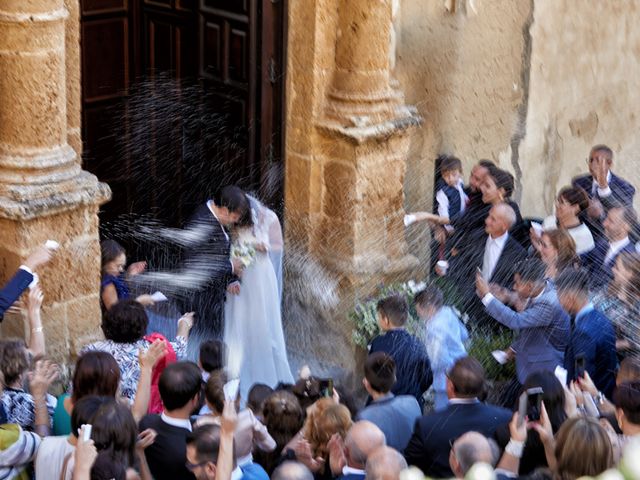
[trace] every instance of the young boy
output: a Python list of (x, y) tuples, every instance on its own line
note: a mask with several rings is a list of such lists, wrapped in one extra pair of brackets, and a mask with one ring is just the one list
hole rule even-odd
[(446, 391), (446, 373), (453, 365), (457, 359), (467, 355), (464, 343), (468, 338), (468, 331), (452, 308), (444, 305), (443, 293), (436, 285), (430, 285), (416, 294), (414, 298), (417, 315), (424, 324), (423, 337), (427, 353), (430, 359), (433, 372), (434, 406), (436, 411), (447, 407), (448, 399)]
[(413, 395), (421, 405), (423, 401), (421, 396), (431, 385), (433, 377), (429, 359), (425, 348), (421, 341), (406, 330), (404, 326), (408, 317), (408, 306), (406, 301), (402, 296), (392, 295), (379, 301), (377, 305), (378, 323), (383, 333), (372, 340), (370, 348), (370, 354), (377, 352), (385, 352), (393, 358), (396, 364), (396, 381), (390, 391), (395, 395)]
[(468, 198), (464, 190), (464, 184), (462, 178), (462, 162), (456, 157), (448, 156), (443, 158), (440, 164), (440, 169), (441, 177), (437, 182), (435, 188), (436, 192), (434, 209), (438, 213), (434, 214), (426, 212), (414, 212), (415, 221), (427, 221), (440, 225), (444, 225), (449, 230), (451, 229), (450, 224), (451, 219), (458, 216), (464, 212)]

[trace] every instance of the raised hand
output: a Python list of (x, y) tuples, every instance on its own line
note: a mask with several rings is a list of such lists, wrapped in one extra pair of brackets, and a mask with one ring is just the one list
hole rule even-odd
[(238, 417), (234, 401), (225, 400), (222, 414), (220, 421), (221, 421), (221, 431), (228, 434), (233, 435), (236, 429), (238, 422)]
[(40, 310), (43, 300), (44, 296), (41, 289), (39, 285), (34, 286), (36, 287), (31, 288), (27, 296), (27, 300), (26, 305), (29, 311), (36, 311)]
[(34, 370), (29, 374), (30, 384), (30, 389), (33, 396), (44, 396), (46, 393), (49, 387), (58, 377), (59, 373), (59, 369), (57, 365), (48, 360), (42, 360), (37, 362), (36, 362)]
[(238, 282), (234, 282), (229, 285), (228, 284), (227, 291), (228, 293), (234, 295), (239, 295), (241, 288), (240, 283)]
[(167, 354), (167, 347), (165, 341), (161, 339), (156, 339), (145, 352), (140, 348), (138, 357), (141, 370), (142, 369), (148, 369), (152, 370), (156, 363)]
[(149, 428), (142, 431), (138, 436), (136, 444), (136, 448), (138, 451), (142, 451), (154, 443), (158, 433), (154, 430)]
[(327, 444), (331, 470), (335, 476), (341, 475), (343, 469), (347, 464), (347, 460), (345, 454), (344, 443), (342, 438), (339, 433), (334, 433)]
[(142, 273), (146, 270), (147, 266), (147, 262), (145, 261), (138, 261), (140, 262), (135, 262), (130, 265), (127, 270), (127, 274), (130, 276), (134, 276)]
[(98, 454), (97, 450), (92, 439), (84, 441), (84, 433), (86, 426), (84, 425), (79, 429), (76, 447), (74, 453), (74, 479), (79, 478), (89, 478), (89, 474)]
[(54, 251), (50, 249), (45, 246), (40, 246), (33, 251), (27, 258), (24, 262), (25, 266), (33, 271), (35, 271), (38, 267), (47, 263), (51, 260)]
[(476, 272), (476, 292), (479, 298), (483, 298), (486, 294), (490, 292), (489, 283), (485, 280), (480, 272)]
[(135, 300), (140, 303), (144, 306), (152, 306), (156, 303), (155, 302), (150, 294), (145, 294), (138, 296)]

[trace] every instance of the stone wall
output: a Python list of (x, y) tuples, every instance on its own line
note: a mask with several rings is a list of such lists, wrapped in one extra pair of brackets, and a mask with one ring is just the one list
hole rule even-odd
[[(405, 188), (408, 208), (429, 208), (432, 195), (433, 159), (440, 153), (457, 154), (463, 161), (467, 172), (476, 159), (487, 158), (516, 174), (518, 190), (515, 194), (525, 215), (542, 215), (552, 213), (555, 193), (575, 175), (586, 170), (585, 160), (592, 144), (608, 143), (617, 154), (616, 171), (633, 181), (640, 180), (633, 168), (637, 149), (635, 108), (638, 92), (640, 35), (631, 27), (640, 17), (640, 6), (635, 2), (571, 0), (449, 0), (424, 2), (402, 0), (398, 23), (398, 58), (396, 74), (405, 91), (408, 103), (415, 104), (426, 121), (423, 128), (414, 132)], [(427, 233), (413, 229), (409, 233), (417, 250), (426, 243)]]

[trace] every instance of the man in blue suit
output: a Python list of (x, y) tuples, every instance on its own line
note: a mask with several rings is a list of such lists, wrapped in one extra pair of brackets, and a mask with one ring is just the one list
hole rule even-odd
[(404, 328), (408, 317), (408, 304), (402, 296), (392, 295), (379, 301), (377, 305), (378, 323), (383, 333), (372, 340), (369, 353), (384, 352), (388, 354), (394, 359), (396, 366), (396, 381), (390, 391), (395, 395), (413, 395), (422, 406), (422, 395), (432, 384), (433, 376), (428, 356), (424, 345), (419, 339), (412, 335)]
[(399, 451), (403, 451), (411, 436), (415, 422), (421, 415), (421, 410), (415, 397), (410, 395), (395, 396), (390, 391), (396, 379), (396, 367), (393, 358), (383, 352), (376, 352), (368, 356), (365, 362), (363, 383), (366, 390), (372, 399), (371, 403), (357, 414), (356, 420), (367, 420), (373, 423), (384, 433), (387, 445)]
[(494, 319), (517, 333), (516, 339), (510, 348), (515, 352), (516, 368), (518, 381), (522, 385), (530, 374), (539, 371), (554, 371), (556, 366), (562, 365), (569, 332), (569, 317), (559, 304), (554, 287), (545, 281), (545, 264), (537, 258), (529, 258), (518, 263), (515, 270), (514, 290), (522, 300), (526, 300), (525, 309), (519, 312), (511, 309), (489, 292), (489, 285), (479, 273), (476, 278), (477, 292), (489, 315)]
[(612, 202), (627, 206), (632, 206), (635, 193), (635, 188), (628, 182), (611, 172), (611, 168), (613, 163), (613, 152), (607, 145), (595, 145), (591, 150), (588, 160), (589, 174), (577, 177), (573, 179), (572, 184), (585, 190), (591, 199), (599, 201), (607, 212)]
[(637, 222), (637, 216), (632, 208), (620, 205), (614, 205), (608, 212), (604, 220), (603, 224), (606, 240), (598, 243), (593, 257), (594, 261), (591, 267), (591, 285), (592, 289), (597, 290), (607, 285), (613, 278), (613, 274), (612, 269), (619, 254), (625, 252), (635, 252), (635, 246), (630, 239), (630, 234), (634, 226)]
[(447, 393), (449, 397), (449, 404), (446, 409), (422, 416), (416, 423), (412, 437), (404, 452), (408, 464), (416, 466), (422, 470), (425, 475), (437, 478), (450, 478), (453, 474), (449, 462), (450, 446), (455, 440), (467, 432), (474, 431), (488, 437), (492, 437), (498, 425), (508, 423), (512, 415), (510, 411), (499, 407), (485, 404), (479, 400), (485, 390), (485, 373), (481, 364), (472, 357), (464, 357), (456, 361), (447, 377)]
[(13, 305), (23, 292), (31, 283), (34, 279), (34, 273), (37, 268), (47, 263), (51, 259), (53, 251), (45, 246), (41, 246), (32, 252), (9, 281), (4, 286), (0, 291), (0, 320), (1, 322), (6, 311)]
[(585, 270), (571, 269), (565, 269), (556, 280), (556, 286), (560, 303), (573, 319), (569, 341), (564, 360), (564, 368), (568, 371), (567, 380), (574, 380), (578, 373), (575, 369), (576, 359), (580, 357), (584, 358), (584, 367), (598, 389), (610, 398), (615, 386), (615, 378), (617, 363), (614, 329), (610, 320), (603, 314), (595, 309), (589, 298), (589, 275)]
[(588, 160), (589, 174), (576, 177), (572, 180), (572, 186), (584, 189), (590, 197), (590, 205), (583, 220), (592, 231), (596, 240), (601, 239), (603, 235), (602, 221), (607, 212), (616, 204), (628, 207), (632, 207), (635, 189), (630, 183), (611, 172), (613, 161), (613, 152), (607, 145), (597, 145), (592, 147)]

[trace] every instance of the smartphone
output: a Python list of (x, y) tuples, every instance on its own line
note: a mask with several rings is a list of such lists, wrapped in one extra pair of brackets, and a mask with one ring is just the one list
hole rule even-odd
[(574, 379), (579, 379), (584, 377), (586, 365), (586, 358), (584, 354), (578, 354), (575, 358), (575, 369)]
[(525, 420), (527, 415), (528, 399), (527, 392), (524, 392), (520, 395), (518, 405), (519, 405), (518, 410), (518, 426), (521, 426)]
[(236, 400), (238, 393), (240, 379), (233, 379), (226, 383), (223, 387), (224, 396), (226, 401), (230, 401), (232, 402)]
[(535, 387), (527, 390), (526, 392), (527, 396), (527, 417), (529, 421), (539, 421), (541, 416), (541, 407), (543, 398), (543, 389), (539, 387)]
[(320, 395), (323, 397), (333, 397), (333, 380), (334, 379), (331, 378), (327, 379), (319, 379), (319, 385)]
[(83, 439), (85, 442), (91, 440), (92, 426), (91, 424), (85, 424), (84, 423), (83, 428), (84, 426)]

